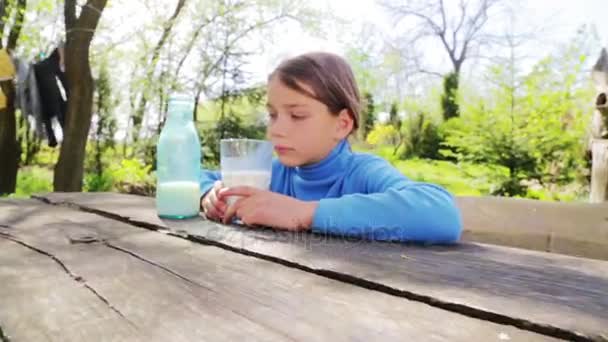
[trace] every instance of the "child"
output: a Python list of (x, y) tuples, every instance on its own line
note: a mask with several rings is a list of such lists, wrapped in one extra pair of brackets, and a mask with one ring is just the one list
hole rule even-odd
[[(201, 177), (202, 208), (208, 218), (226, 223), (236, 216), (246, 225), (262, 225), (288, 230), (301, 230), (381, 240), (413, 241), (427, 243), (450, 243), (458, 241), (461, 231), (461, 218), (452, 196), (439, 186), (409, 180), (382, 158), (372, 155), (352, 152), (347, 138), (359, 127), (360, 97), (351, 67), (341, 57), (327, 53), (309, 53), (284, 61), (269, 77), (267, 93), (269, 117), (267, 136), (272, 143), (278, 156), (273, 165), (270, 191), (244, 187), (222, 188), (219, 173), (202, 170)], [(227, 207), (227, 196), (241, 196), (233, 206)]]

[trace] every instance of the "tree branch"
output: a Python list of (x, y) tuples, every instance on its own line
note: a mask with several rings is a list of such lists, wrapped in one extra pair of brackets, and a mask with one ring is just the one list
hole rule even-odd
[(445, 35), (447, 29), (446, 16), (443, 0), (439, 0), (440, 9), (442, 21), (442, 32), (441, 30), (442, 35)]
[(149, 66), (153, 70), (157, 59), (164, 44), (171, 32), (175, 21), (185, 3), (185, 0), (178, 0), (178, 3), (175, 9), (173, 14), (165, 25), (162, 32), (161, 37), (157, 43), (153, 51)]
[(466, 54), (469, 47), (472, 41), (474, 41), (477, 36), (483, 27), (487, 22), (489, 18), (487, 14), (488, 10), (496, 3), (496, 1), (490, 0), (483, 0), (481, 5), (477, 12), (470, 21), (470, 24), (464, 38), (464, 43), (460, 55), (457, 59), (460, 64), (462, 64), (466, 58)]
[(205, 77), (208, 77), (219, 65), (223, 60), (223, 59), (229, 55), (229, 51), (233, 48), (234, 44), (244, 37), (252, 31), (260, 28), (270, 24), (275, 21), (290, 17), (292, 16), (283, 13), (267, 20), (251, 25), (241, 32), (235, 37), (227, 42), (223, 48), (223, 52), (215, 61), (211, 66), (211, 67), (207, 69), (205, 73)]
[(13, 9), (15, 13), (15, 18), (13, 26), (11, 28), (7, 44), (7, 48), (10, 52), (16, 48), (18, 39), (19, 39), (21, 31), (23, 24), (26, 6), (27, 5), (26, 0), (18, 0), (16, 8)]
[(423, 20), (424, 21), (431, 27), (434, 32), (438, 35), (442, 32), (442, 28), (429, 16), (413, 9), (409, 8), (395, 8), (394, 10), (402, 15), (402, 19), (408, 16), (413, 16)]
[(452, 33), (453, 39), (453, 45), (457, 47), (457, 37), (460, 30), (461, 29), (465, 19), (466, 15), (467, 4), (464, 0), (460, 0), (459, 6), (461, 11), (461, 15), (458, 23), (456, 27), (453, 31)]
[(190, 54), (195, 44), (203, 29), (207, 26), (214, 22), (220, 15), (216, 13), (213, 17), (209, 19), (205, 19), (197, 28), (193, 34), (191, 39), (187, 45), (185, 54), (182, 57), (178, 63), (175, 74), (176, 74), (176, 77), (179, 77), (183, 65)]
[(79, 16), (76, 22), (77, 27), (82, 28), (95, 28), (98, 22), (101, 17), (101, 14), (108, 0), (88, 0), (86, 4), (81, 7), (81, 11)]

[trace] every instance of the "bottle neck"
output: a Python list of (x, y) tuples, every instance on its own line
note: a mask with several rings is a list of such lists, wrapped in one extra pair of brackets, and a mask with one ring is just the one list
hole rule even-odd
[(192, 114), (191, 112), (181, 111), (169, 111), (167, 114), (167, 123), (176, 123), (185, 124), (189, 123), (193, 121)]
[(167, 122), (176, 123), (180, 123), (184, 124), (189, 123), (193, 121), (193, 109), (191, 104), (187, 102), (170, 102), (169, 104), (167, 116)]

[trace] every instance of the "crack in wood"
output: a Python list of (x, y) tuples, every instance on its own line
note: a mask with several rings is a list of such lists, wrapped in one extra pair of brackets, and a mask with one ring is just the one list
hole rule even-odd
[[(174, 276), (188, 283), (193, 285), (204, 289), (214, 293), (218, 293), (215, 290), (188, 278), (168, 268), (146, 258), (134, 252), (124, 248), (105, 242), (104, 244), (108, 247), (122, 252), (127, 254), (135, 258), (169, 273)], [(226, 308), (231, 312), (238, 316), (243, 318), (255, 324), (262, 326), (267, 329), (271, 330), (289, 340), (295, 341), (295, 340), (281, 331), (267, 324), (262, 323), (254, 320), (241, 313), (230, 308)]]
[(215, 290), (197, 282), (186, 277), (166, 267), (148, 259), (136, 253), (118, 246), (117, 246), (107, 242), (103, 244), (110, 248), (127, 254), (135, 258), (144, 262), (160, 269), (178, 278), (198, 287), (200, 287), (212, 292), (217, 293)]
[(317, 269), (290, 261), (267, 255), (223, 244), (213, 240), (209, 240), (203, 237), (194, 235), (183, 236), (170, 234), (174, 236), (184, 238), (191, 241), (206, 245), (217, 247), (234, 252), (279, 264), (334, 280), (371, 290), (426, 304), (430, 306), (453, 312), (474, 318), (504, 325), (510, 325), (525, 330), (569, 341), (607, 341), (602, 336), (594, 337), (585, 336), (573, 331), (568, 330), (553, 326), (539, 324), (534, 322), (505, 315), (460, 304), (448, 302), (432, 297), (408, 291), (395, 288), (379, 283), (347, 274), (325, 269)]
[(85, 279), (75, 274), (59, 259), (54, 255), (50, 253), (28, 244), (14, 237), (4, 233), (0, 233), (0, 237), (12, 241), (37, 253), (48, 257), (61, 267), (61, 269), (67, 274), (75, 281), (82, 284), (87, 289), (92, 293), (110, 309), (117, 314), (135, 329), (139, 330), (137, 326), (125, 316), (104, 297), (88, 284), (87, 284)]
[[(241, 248), (234, 247), (220, 242), (195, 235), (189, 234), (169, 232), (168, 235), (211, 246), (218, 247), (222, 249), (268, 261), (356, 286), (426, 304), (430, 306), (463, 315), (469, 317), (504, 325), (509, 325), (524, 330), (560, 339), (571, 341), (577, 341), (608, 342), (608, 338), (604, 335), (588, 336), (578, 332), (550, 325), (540, 324), (535, 322), (461, 304), (449, 302), (432, 297), (405, 290), (394, 288), (387, 285), (347, 274), (324, 269), (317, 269), (294, 262), (276, 257), (255, 252)], [(164, 230), (167, 228), (146, 222), (73, 203), (65, 202), (59, 202), (55, 203), (43, 197), (33, 197), (45, 203), (56, 206), (65, 206), (112, 219), (138, 227), (154, 231)]]
[(0, 236), (8, 238), (14, 238), (14, 236), (12, 234), (5, 232), (0, 231)]

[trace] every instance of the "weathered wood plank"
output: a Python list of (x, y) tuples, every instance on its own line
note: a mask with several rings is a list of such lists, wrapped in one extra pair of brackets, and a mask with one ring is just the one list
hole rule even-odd
[(608, 336), (608, 262), (481, 244), (463, 244), (453, 247), (420, 247), (395, 244), (350, 241), (307, 234), (292, 234), (266, 230), (254, 230), (220, 225), (202, 220), (182, 221), (161, 221), (154, 212), (152, 199), (130, 196), (105, 194), (100, 197), (96, 195), (65, 197), (58, 195), (48, 196), (52, 201), (65, 200), (138, 224), (169, 229), (191, 238), (312, 272), (427, 303), (473, 316), (505, 322), (536, 331), (572, 338), (580, 337), (607, 340)]
[[(456, 197), (457, 203), (462, 212), (464, 227), (462, 239), (466, 241), (473, 241), (590, 258), (608, 260), (608, 203), (569, 203), (547, 202), (523, 199), (492, 197)], [(54, 193), (40, 196), (54, 203), (75, 202), (86, 207), (93, 207), (127, 217), (133, 205), (137, 208), (153, 208), (155, 199), (128, 195), (120, 195), (108, 193), (83, 194), (65, 193)], [(153, 212), (149, 212), (144, 221), (159, 223), (158, 219)], [(141, 220), (142, 216), (134, 219)]]
[[(0, 283), (8, 279), (7, 272), (20, 279), (19, 251), (36, 250), (40, 260), (34, 262), (39, 269), (48, 268), (43, 262), (63, 265), (57, 273), (73, 283), (88, 286), (99, 298), (75, 299), (68, 305), (62, 303), (65, 293), (57, 293), (59, 309), (89, 304), (103, 297), (105, 306), (131, 324), (142, 339), (182, 341), (191, 340), (232, 340), (240, 338), (248, 340), (404, 340), (467, 341), (481, 338), (485, 340), (547, 340), (551, 338), (506, 326), (474, 319), (414, 302), (325, 278), (256, 258), (252, 258), (211, 246), (205, 246), (76, 210), (27, 201), (15, 205), (0, 202), (0, 243), (20, 246), (21, 250), (0, 254)], [(21, 317), (16, 312), (27, 313), (27, 296), (31, 294), (28, 288), (20, 290), (20, 297), (4, 307), (16, 317)], [(90, 312), (84, 312), (81, 319), (98, 323), (98, 329), (113, 331), (114, 327)], [(10, 336), (25, 329), (20, 321), (5, 323), (0, 312), (0, 324)], [(42, 333), (50, 329), (62, 331), (63, 321), (48, 323), (44, 321), (39, 323), (37, 331)], [(64, 330), (61, 339), (44, 337), (53, 340), (76, 340), (83, 337)], [(51, 317), (53, 307), (41, 304), (39, 310)], [(4, 296), (0, 289), (0, 302), (4, 303)]]
[(608, 260), (608, 203), (595, 204), (585, 203), (556, 203), (522, 199), (491, 197), (458, 197), (457, 202), (463, 214), (464, 231), (463, 240), (481, 242), (584, 257)]
[(6, 235), (0, 235), (0, 327), (6, 340), (13, 341), (38, 341), (49, 340), (60, 341), (115, 340), (139, 340), (137, 330), (128, 321), (70, 275), (56, 262), (48, 256), (8, 239)]
[[(605, 202), (608, 198), (608, 139), (594, 139), (592, 142), (592, 158), (591, 179), (590, 202), (595, 203), (600, 203)], [(604, 110), (608, 116), (608, 108), (604, 109)]]

